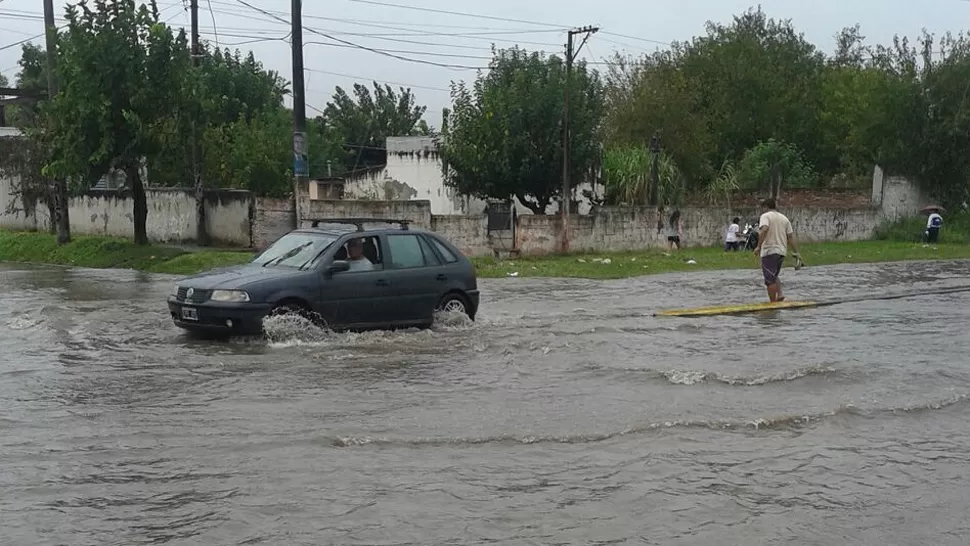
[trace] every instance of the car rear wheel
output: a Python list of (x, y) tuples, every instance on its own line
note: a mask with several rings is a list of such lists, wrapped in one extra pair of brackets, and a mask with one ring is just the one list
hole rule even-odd
[(445, 295), (436, 307), (436, 311), (448, 313), (461, 313), (471, 318), (471, 314), (467, 303), (464, 297), (457, 293), (451, 293)]

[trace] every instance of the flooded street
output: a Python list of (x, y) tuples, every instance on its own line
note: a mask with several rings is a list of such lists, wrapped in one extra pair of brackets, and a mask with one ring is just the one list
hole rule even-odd
[[(482, 308), (478, 322), (447, 321), (429, 331), (332, 334), (280, 322), (269, 325), (271, 340), (194, 341), (172, 325), (164, 302), (175, 278), (127, 271), (101, 271), (8, 265), (0, 267), (0, 462), (0, 545), (484, 544), (839, 545), (964, 545), (970, 543), (970, 333), (970, 292), (734, 317), (654, 318), (656, 309), (763, 300), (758, 270), (649, 277), (618, 281), (507, 279), (482, 281)], [(790, 300), (966, 285), (969, 263), (949, 262), (785, 269), (783, 277)]]

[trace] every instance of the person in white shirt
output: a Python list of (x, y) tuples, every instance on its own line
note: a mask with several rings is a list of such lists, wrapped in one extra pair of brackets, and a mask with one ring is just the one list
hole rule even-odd
[(763, 207), (768, 210), (762, 214), (759, 221), (759, 240), (754, 252), (760, 256), (763, 275), (770, 302), (779, 302), (784, 301), (779, 277), (789, 245), (794, 250), (793, 255), (797, 260), (799, 256), (792, 225), (789, 219), (784, 215), (776, 210), (776, 203), (772, 197), (763, 201)]
[(725, 246), (724, 248), (725, 252), (730, 251), (737, 251), (740, 247), (739, 233), (740, 231), (740, 218), (736, 217), (732, 219), (732, 223), (728, 228), (725, 240)]
[(924, 234), (927, 242), (932, 244), (938, 242), (940, 229), (943, 221), (942, 217), (939, 213), (939, 209), (933, 208), (927, 222), (926, 230)]
[(348, 261), (350, 265), (349, 271), (370, 271), (374, 270), (373, 264), (367, 257), (363, 255), (363, 239), (355, 238), (347, 242)]

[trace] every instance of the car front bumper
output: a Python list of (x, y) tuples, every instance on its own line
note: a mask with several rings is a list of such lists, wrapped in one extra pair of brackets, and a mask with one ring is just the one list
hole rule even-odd
[[(171, 295), (168, 299), (168, 307), (173, 321), (176, 326), (190, 331), (220, 333), (243, 335), (257, 335), (262, 333), (262, 320), (270, 313), (272, 306), (268, 304), (250, 303), (226, 303), (209, 301), (201, 303), (179, 301)], [(183, 308), (194, 309), (197, 319), (187, 319), (183, 317)]]

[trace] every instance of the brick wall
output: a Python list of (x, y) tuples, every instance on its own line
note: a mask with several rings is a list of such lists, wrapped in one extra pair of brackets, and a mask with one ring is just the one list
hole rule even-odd
[(493, 245), (500, 247), (499, 241), (491, 241), (488, 236), (486, 219), (486, 215), (472, 215), (466, 216), (452, 215), (432, 216), (431, 229), (446, 238), (467, 255), (471, 256), (490, 255), (492, 251)]
[(265, 248), (275, 240), (293, 229), (295, 216), (293, 199), (255, 198), (252, 231), (252, 247), (260, 249)]

